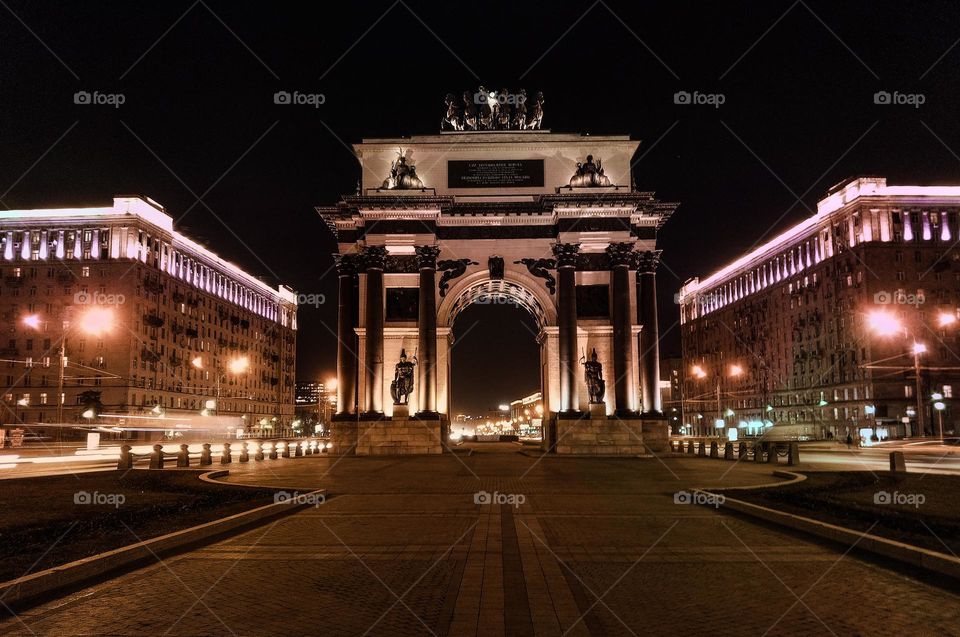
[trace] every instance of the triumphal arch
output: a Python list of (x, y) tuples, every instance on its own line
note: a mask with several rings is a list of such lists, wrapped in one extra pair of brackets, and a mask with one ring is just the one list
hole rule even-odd
[(658, 264), (657, 231), (676, 207), (634, 187), (631, 164), (640, 143), (622, 135), (592, 136), (552, 132), (536, 126), (456, 126), (447, 132), (394, 139), (366, 139), (354, 147), (363, 169), (356, 193), (318, 211), (337, 237), (339, 290), (337, 373), (338, 412), (331, 429), (334, 452), (364, 455), (444, 452), (450, 416), (452, 327), (460, 312), (474, 302), (513, 302), (531, 313), (539, 326), (540, 376), (544, 408), (544, 449), (554, 453), (639, 455), (665, 447), (669, 426), (661, 413), (655, 272)]

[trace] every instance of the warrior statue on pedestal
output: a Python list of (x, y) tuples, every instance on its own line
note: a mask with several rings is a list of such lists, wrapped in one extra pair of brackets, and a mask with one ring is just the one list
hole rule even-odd
[(595, 404), (602, 403), (605, 392), (605, 383), (602, 373), (602, 365), (598, 360), (596, 349), (593, 348), (590, 360), (586, 360), (586, 356), (582, 356), (580, 361), (584, 366), (585, 381), (588, 391), (590, 404)]
[(414, 385), (414, 367), (418, 363), (415, 355), (412, 362), (407, 360), (405, 349), (402, 348), (399, 361), (395, 367), (395, 377), (390, 386), (390, 392), (395, 405), (408, 404), (408, 397), (412, 393)]

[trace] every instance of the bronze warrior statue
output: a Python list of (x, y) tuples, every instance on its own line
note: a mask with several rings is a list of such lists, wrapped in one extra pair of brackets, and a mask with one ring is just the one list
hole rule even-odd
[(605, 382), (602, 375), (602, 364), (598, 361), (595, 347), (592, 352), (590, 360), (586, 360), (585, 356), (581, 356), (581, 362), (584, 366), (585, 380), (588, 389), (589, 399), (591, 404), (602, 403), (605, 392)]
[(405, 349), (402, 348), (399, 361), (395, 367), (395, 377), (390, 386), (390, 392), (395, 405), (408, 404), (408, 397), (412, 393), (414, 384), (414, 368), (417, 362), (415, 355), (412, 362), (408, 361), (406, 356)]

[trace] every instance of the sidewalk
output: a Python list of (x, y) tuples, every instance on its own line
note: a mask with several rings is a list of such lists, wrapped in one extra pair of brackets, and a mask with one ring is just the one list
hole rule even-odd
[[(2, 634), (73, 635), (81, 634), (262, 635), (669, 635), (710, 633), (736, 635), (891, 634), (954, 634), (959, 596), (860, 559), (854, 554), (704, 507), (675, 503), (676, 492), (696, 486), (734, 486), (770, 482), (770, 466), (687, 458), (630, 460), (532, 458), (517, 454), (475, 454), (469, 457), (365, 458), (304, 458), (292, 463), (255, 463), (231, 466), (231, 481), (308, 489), (323, 485), (330, 496), (326, 503), (246, 533), (108, 581), (0, 624)], [(855, 603), (850, 600), (909, 600), (909, 604)]]

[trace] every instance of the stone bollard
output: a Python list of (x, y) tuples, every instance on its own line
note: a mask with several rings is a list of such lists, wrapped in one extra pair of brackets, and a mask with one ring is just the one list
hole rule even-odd
[(264, 455), (263, 447), (262, 443), (257, 442), (257, 449), (254, 456), (254, 461), (263, 461), (265, 456)]
[(733, 443), (729, 441), (725, 443), (724, 450), (724, 460), (732, 460), (734, 457), (734, 452)]
[(118, 460), (117, 469), (120, 470), (133, 469), (133, 454), (131, 453), (132, 447), (129, 445), (122, 445), (120, 449), (120, 455)]
[(150, 460), (149, 469), (164, 469), (164, 454), (162, 446), (163, 445), (157, 444), (153, 446), (153, 452), (150, 456)]
[(771, 463), (775, 464), (778, 463), (778, 452), (776, 443), (767, 443), (767, 463)]
[(281, 454), (283, 458), (287, 458), (291, 457), (290, 448), (291, 444), (289, 442), (285, 441), (284, 440), (284, 445), (283, 449), (282, 454)]
[(298, 440), (295, 447), (294, 456), (295, 457), (302, 457), (303, 455), (303, 451), (300, 440), (299, 442)]
[(716, 440), (712, 440), (710, 446), (710, 458), (719, 458), (718, 449), (718, 443)]
[(189, 448), (187, 444), (180, 444), (180, 450), (177, 455), (177, 467), (182, 468), (190, 466), (190, 457)]
[(748, 456), (748, 451), (746, 442), (740, 441), (738, 447), (738, 458), (744, 459)]
[(800, 460), (799, 455), (799, 444), (796, 442), (790, 442), (788, 450), (788, 465), (793, 466), (799, 464)]
[(753, 460), (755, 463), (759, 463), (763, 462), (764, 443), (758, 441), (754, 443), (753, 448)]
[(223, 445), (223, 449), (220, 462), (222, 464), (228, 464), (232, 463), (232, 456), (231, 443), (225, 442)]
[(691, 455), (695, 453), (695, 442), (691, 439), (688, 443), (687, 449), (687, 453)]
[(707, 456), (706, 455), (706, 442), (705, 440), (701, 440), (699, 445), (698, 456), (703, 457)]
[(271, 448), (268, 457), (272, 460), (278, 459), (278, 454), (277, 445), (280, 443), (271, 443)]
[(211, 445), (208, 443), (204, 443), (202, 446), (202, 450), (201, 454), (200, 463), (201, 466), (208, 465), (212, 465), (212, 460)]
[(241, 447), (241, 452), (239, 458), (239, 462), (244, 463), (249, 461), (249, 457), (248, 442), (242, 442)]
[(891, 472), (906, 472), (904, 452), (896, 451), (889, 454), (889, 464)]

